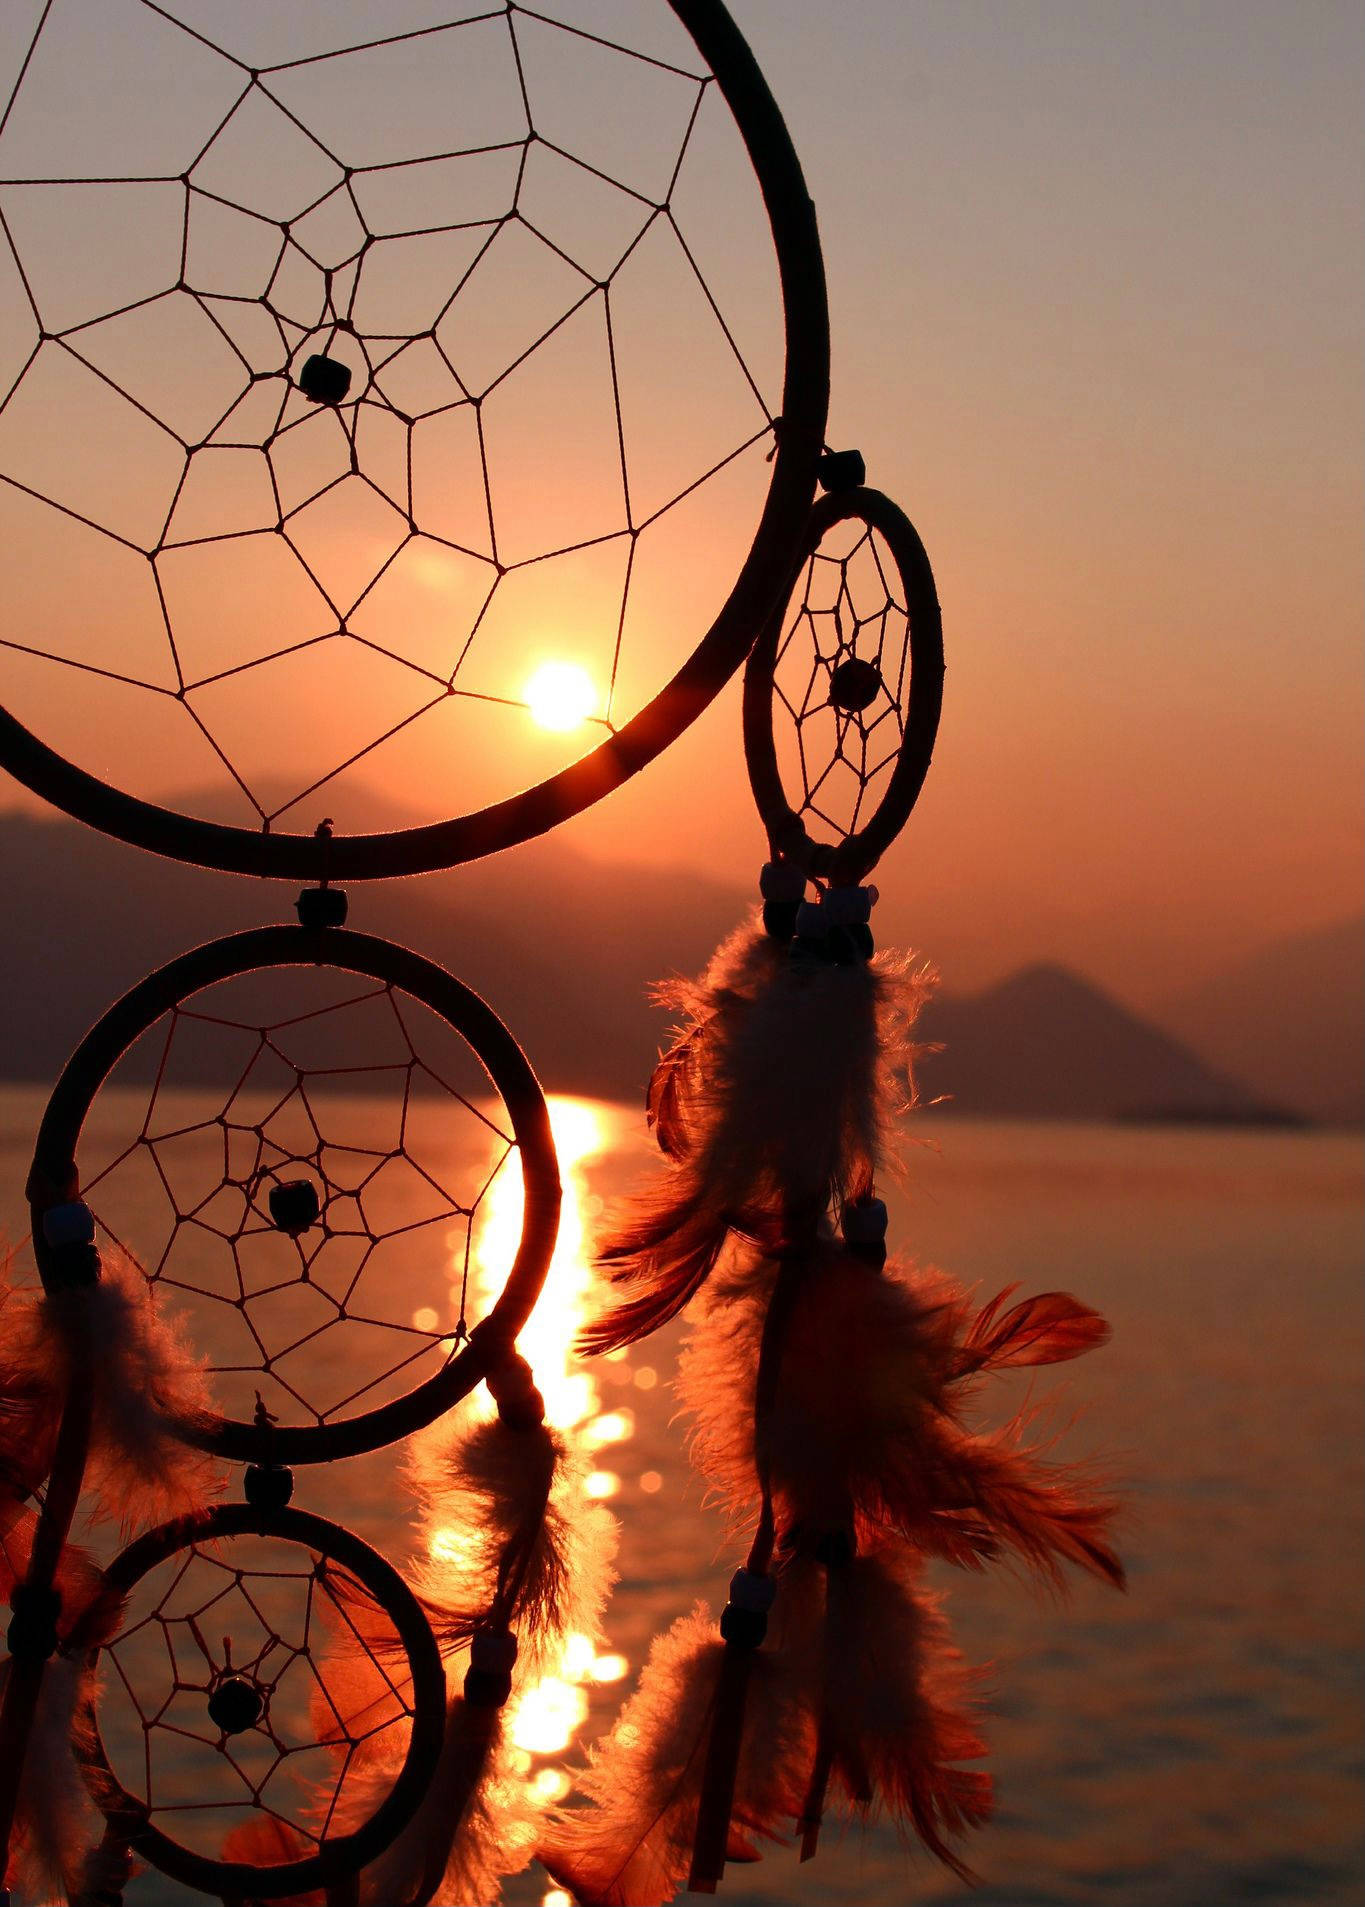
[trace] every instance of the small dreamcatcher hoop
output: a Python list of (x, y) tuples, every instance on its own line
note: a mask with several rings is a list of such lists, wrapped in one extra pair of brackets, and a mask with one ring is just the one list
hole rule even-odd
[[(46, 800), (107, 833), (184, 861), (267, 877), (363, 879), (449, 867), (541, 833), (607, 794), (671, 743), (734, 674), (779, 588), (812, 496), (828, 401), (828, 317), (817, 227), (796, 154), (760, 71), (720, 0), (668, 0), (692, 47), (674, 62), (587, 30), (559, 9), (449, 7), (449, 18), (402, 32), (378, 16), (371, 36), (316, 52), (289, 23), (250, 22), (198, 0), (126, 0), (127, 27), (146, 37), (158, 111), (88, 102), (62, 79), (62, 61), (99, 70), (105, 9), (82, 56), (42, 15), (0, 118), (0, 308), (13, 314), (14, 347), (0, 359), (0, 494), (26, 574), (0, 654), (25, 716), (0, 708), (0, 764)], [(349, 827), (336, 788), (380, 747), (425, 749), (408, 788), (482, 749), (507, 782), (510, 732), (488, 745), (489, 725), (528, 705), (501, 681), (501, 659), (549, 617), (588, 619), (604, 684), (597, 746), (549, 775), (533, 754), (523, 791), (492, 800), (482, 788), (454, 818), (370, 833)], [(707, 157), (688, 171), (713, 97), (759, 184), (756, 227), (770, 226), (781, 306), (780, 391), (764, 397), (673, 198), (681, 177), (712, 225), (721, 194)], [(753, 476), (753, 507), (717, 520), (756, 525), (656, 676), (621, 667), (679, 592), (654, 544), (743, 459)], [(535, 514), (543, 492), (588, 493), (571, 458), (547, 474), (546, 406), (576, 389), (553, 355), (586, 325), (602, 399), (592, 414), (611, 513), (512, 543), (504, 513)], [(104, 780), (50, 743), (94, 692), (114, 698), (118, 718), (72, 731), (86, 741), (159, 721), (194, 765), (252, 826), (129, 792), (124, 761), (110, 755)], [(632, 432), (676, 402), (675, 384), (712, 375), (685, 346), (631, 370), (632, 339), (665, 336), (681, 304), (675, 281), (710, 332), (745, 423), (651, 489), (653, 465), (686, 430), (685, 408), (637, 455)], [(397, 119), (401, 151), (374, 133), (365, 85), (425, 85), (439, 105), (442, 61), (475, 92), (470, 126), (459, 101)], [(641, 145), (676, 117), (676, 153), (637, 174), (591, 144), (603, 124)], [(575, 583), (521, 584), (605, 551), (622, 572), (589, 611), (572, 603)], [(326, 859), (311, 835), (286, 832), (322, 788), (340, 823)], [(46, 126), (81, 126), (80, 166), (53, 156)], [(499, 448), (503, 397), (520, 384), (515, 452)], [(137, 122), (163, 119), (175, 151), (144, 155)], [(526, 253), (555, 292), (533, 323)], [(507, 309), (530, 331), (484, 363)], [(582, 141), (559, 130), (557, 86), (585, 122)], [(111, 232), (127, 243), (129, 268), (108, 287)], [(59, 615), (41, 593), (43, 566), (68, 588)], [(271, 794), (256, 782), (288, 763), (294, 783)], [(602, 67), (579, 86), (562, 72), (580, 58)], [(242, 767), (228, 728), (269, 765)], [(656, 284), (643, 263), (657, 243), (669, 260)], [(109, 636), (113, 611), (141, 632)], [(418, 287), (420, 313), (393, 302)], [(690, 546), (716, 546), (696, 522)], [(60, 531), (73, 550), (43, 554)]]
[(940, 718), (944, 669), (941, 615), (929, 560), (909, 518), (882, 492), (862, 487), (821, 497), (812, 513), (795, 593), (769, 619), (751, 655), (744, 680), (744, 742), (750, 782), (773, 852), (836, 885), (856, 883), (869, 872), (906, 823), (928, 771)]
[[(380, 1447), (430, 1422), (473, 1388), (517, 1337), (539, 1296), (554, 1247), (561, 1193), (544, 1095), (521, 1049), (489, 1006), (441, 967), (385, 940), (341, 929), (275, 926), (224, 938), (186, 954), (139, 983), (96, 1024), (69, 1060), (42, 1117), (30, 1186), (36, 1251), (44, 1264), (44, 1212), (81, 1191), (110, 1241), (133, 1258), (194, 1339), (197, 1319), (215, 1344), (233, 1330), (235, 1347), (215, 1368), (248, 1407), (186, 1434), (224, 1458), (267, 1464), (322, 1462)], [(124, 1056), (161, 1025), (150, 1059), (150, 1095), (133, 1140), (81, 1172), (81, 1142), (102, 1089)], [(496, 1303), (471, 1333), (465, 1325), (476, 1217), (515, 1152), (520, 1163), (520, 1211), (507, 1213), (496, 1268), (512, 1261)], [(177, 1079), (202, 1088), (205, 1071), (226, 1089), (222, 1106), (207, 1118), (175, 1097)], [(308, 991), (264, 1009), (260, 995), (269, 975)], [(473, 1193), (449, 1190), (452, 1157)], [(448, 1132), (458, 1117), (466, 1129), (453, 1156)], [(139, 1243), (155, 1229), (165, 1242), (155, 1251)], [(127, 1119), (118, 1100), (113, 1113), (121, 1138)], [(218, 1001), (225, 982), (249, 989)], [(491, 1083), (501, 1105), (479, 1106)], [(118, 1171), (139, 1176), (125, 1194)]]
[[(94, 1659), (106, 1678), (106, 1700), (75, 1736), (86, 1779), (97, 1805), (135, 1852), (186, 1885), (223, 1899), (274, 1898), (337, 1885), (356, 1873), (392, 1842), (420, 1805), (440, 1753), (446, 1701), (445, 1677), (435, 1639), (416, 1599), (395, 1569), (353, 1533), (322, 1517), (290, 1507), (269, 1512), (231, 1504), (151, 1530), (126, 1548), (107, 1569), (101, 1603), (128, 1598), (130, 1611)], [(313, 1847), (299, 1858), (257, 1863), (213, 1856), (174, 1837), (156, 1818), (217, 1828), (216, 1840), (233, 1813), (276, 1832), (276, 1848)], [(391, 1735), (407, 1744), (399, 1771), (380, 1800), (352, 1825), (345, 1790), (366, 1755)], [(375, 1691), (361, 1722), (353, 1720), (357, 1662), (364, 1665)], [(227, 1798), (193, 1787), (226, 1772)], [(306, 1561), (286, 1564), (287, 1545), (306, 1551)], [(118, 1765), (138, 1767), (131, 1788), (116, 1770)], [(154, 1793), (157, 1781), (171, 1784), (171, 1795)], [(68, 1654), (81, 1648), (79, 1632), (67, 1644)]]

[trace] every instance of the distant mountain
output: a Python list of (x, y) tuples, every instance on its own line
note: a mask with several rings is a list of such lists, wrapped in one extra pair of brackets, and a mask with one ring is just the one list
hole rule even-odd
[[(521, 1042), (547, 1086), (608, 1096), (641, 1092), (667, 1024), (647, 1001), (648, 982), (669, 972), (694, 972), (745, 912), (748, 898), (734, 887), (648, 868), (611, 868), (541, 839), (515, 853), (429, 877), (351, 885), (349, 925), (409, 945), (444, 964), (490, 1001)], [(0, 947), (0, 1078), (51, 1080), (86, 1027), (124, 990), (151, 969), (209, 937), (292, 918), (298, 884), (247, 880), (161, 860), (65, 820), (0, 814), (0, 890), (6, 902), (6, 930)]]
[[(351, 887), (350, 925), (412, 946), (449, 967), (490, 1001), (522, 1043), (547, 1087), (623, 1098), (641, 1093), (668, 1023), (647, 1001), (648, 983), (669, 973), (696, 973), (724, 935), (745, 916), (749, 898), (736, 887), (650, 867), (608, 866), (544, 840), (445, 874)], [(212, 936), (293, 916), (294, 884), (255, 882), (165, 862), (67, 821), (0, 814), (0, 887), (7, 904), (7, 931), (0, 945), (0, 1077), (50, 1082), (87, 1026), (131, 983), (178, 953)], [(1126, 1011), (1096, 987), (1061, 967), (1034, 967), (974, 997), (942, 996), (925, 1011), (922, 1037), (948, 1047), (922, 1068), (925, 1096), (950, 1095), (958, 1110), (979, 1114), (1089, 1118), (1144, 1115), (1256, 1119), (1267, 1107), (1250, 1089), (1205, 1067), (1186, 1046)]]
[(970, 1114), (1085, 1119), (1136, 1118), (1254, 1121), (1279, 1118), (1280, 1113), (1234, 1079), (1211, 1071), (1185, 1046), (1149, 1022), (1134, 1015), (1084, 979), (1063, 967), (1037, 964), (978, 994), (964, 997), (941, 996), (924, 1009), (917, 1032), (945, 1050), (925, 1058), (918, 1071), (922, 1097), (949, 1094), (953, 1108)]
[(1212, 979), (1167, 1001), (1160, 1019), (1213, 1064), (1236, 1074), (1259, 1092), (1326, 1122), (1358, 1124), (1365, 1120), (1365, 917), (1357, 917), (1270, 944)]

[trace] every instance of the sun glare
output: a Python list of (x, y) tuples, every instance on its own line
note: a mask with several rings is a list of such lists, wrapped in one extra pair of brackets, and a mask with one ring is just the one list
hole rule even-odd
[(548, 661), (539, 667), (526, 685), (525, 698), (534, 722), (550, 731), (566, 732), (580, 726), (595, 710), (598, 694), (591, 678), (579, 665), (562, 661)]

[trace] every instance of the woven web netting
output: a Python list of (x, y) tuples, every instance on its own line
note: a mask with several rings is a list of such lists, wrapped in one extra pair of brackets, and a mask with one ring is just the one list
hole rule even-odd
[(864, 827), (883, 799), (904, 739), (911, 664), (909, 621), (896, 566), (879, 531), (853, 518), (830, 529), (807, 562), (784, 622), (774, 671), (773, 712), (777, 759), (789, 803), (815, 838), (846, 837)]
[(130, 1050), (92, 1103), (80, 1146), (81, 1184), (102, 1233), (141, 1265), (165, 1309), (211, 1366), (214, 1401), (227, 1416), (251, 1421), (259, 1403), (281, 1424), (318, 1424), (361, 1415), (435, 1375), (453, 1355), (491, 1283), (496, 1294), (516, 1251), (516, 1232), (484, 1230), (491, 1193), (519, 1202), (519, 1152), (504, 1108), (465, 1042), (436, 1014), (395, 987), (323, 970), (298, 969), (243, 976), (206, 989), (165, 1014)]
[[(297, 1543), (251, 1535), (192, 1541), (152, 1569), (135, 1586), (119, 1634), (100, 1654), (99, 1727), (109, 1766), (119, 1784), (149, 1810), (150, 1823), (196, 1854), (280, 1862), (315, 1850), (325, 1839), (356, 1828), (361, 1772), (369, 1761), (400, 1761), (412, 1720), (412, 1683), (395, 1629), (373, 1598), (332, 1562)], [(257, 1840), (250, 1849), (229, 1839), (233, 1830), (274, 1823), (303, 1842)]]
[[(619, 726), (670, 678), (709, 627), (746, 556), (768, 487), (782, 346), (775, 260), (757, 186), (717, 86), (666, 5), (486, 5), (384, 0), (282, 7), (214, 0), (8, 0), (0, 33), (0, 531), (11, 554), (0, 627), (0, 701), (57, 751), (130, 791), (241, 825), (309, 832), (325, 804), (346, 834), (469, 811), (556, 771)], [(529, 687), (547, 662), (579, 671), (541, 710), (563, 733), (531, 720)]]

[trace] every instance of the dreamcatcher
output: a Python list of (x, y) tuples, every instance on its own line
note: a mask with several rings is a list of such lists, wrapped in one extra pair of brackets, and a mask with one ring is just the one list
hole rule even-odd
[[(664, 1900), (687, 1875), (702, 1889), (789, 1815), (813, 1852), (824, 1808), (890, 1803), (938, 1854), (987, 1808), (969, 1686), (921, 1580), (928, 1555), (974, 1566), (1005, 1550), (1050, 1573), (1069, 1560), (1116, 1578), (1102, 1502), (1003, 1434), (974, 1429), (963, 1401), (983, 1372), (1072, 1356), (1104, 1336), (1095, 1314), (1062, 1294), (973, 1310), (946, 1280), (887, 1263), (877, 1177), (891, 1167), (921, 974), (872, 954), (870, 870), (913, 806), (935, 736), (942, 664), (932, 578), (911, 526), (824, 442), (828, 325), (815, 216), (784, 126), (752, 58), (718, 0), (639, 6), (367, 0), (313, 10), (182, 0), (24, 0), (0, 37), (0, 512), (10, 558), (0, 648), (0, 764), (58, 808), (129, 842), (217, 869), (307, 881), (298, 918), (189, 952), (132, 988), (77, 1047), (43, 1114), (28, 1188), (40, 1290), (0, 1292), (0, 1583), (12, 1606), (0, 1709), (0, 1847), (31, 1897), (112, 1902), (136, 1859), (221, 1898), (356, 1902), (485, 1901), (537, 1851), (586, 1900)], [(604, 1252), (623, 1299), (587, 1330), (588, 1349), (625, 1344), (696, 1303), (683, 1380), (699, 1462), (752, 1538), (716, 1637), (699, 1616), (665, 1638), (586, 1784), (593, 1803), (552, 1832), (517, 1780), (506, 1715), (574, 1637), (598, 1634), (612, 1532), (517, 1345), (555, 1246), (560, 1181), (542, 1093), (513, 1036), (467, 987), (413, 953), (348, 930), (341, 881), (444, 868), (529, 838), (607, 794), (681, 733), (748, 654), (745, 748), (771, 846), (761, 914), (674, 1003), (687, 1023), (649, 1093), (667, 1179)], [(397, 1442), (418, 1541), (402, 1575), (341, 1524), (293, 1505), (293, 1473)], [(519, 1188), (519, 1236), (470, 1278), (482, 1216), (507, 1183)], [(69, 1540), (84, 1510), (121, 1532), (112, 1561)], [(835, 1392), (817, 1377), (858, 1363), (867, 1380)], [(239, 1463), (244, 1502), (209, 1504)]]
[[(536, 834), (607, 793), (678, 735), (734, 672), (782, 583), (814, 484), (827, 396), (827, 325), (815, 219), (779, 115), (722, 6), (689, 0), (656, 11), (427, 3), (250, 10), (216, 0), (38, 0), (14, 10), (0, 45), (0, 507), (10, 559), (0, 650), (0, 762), (56, 806), (128, 841), (214, 867), (307, 880), (298, 922), (203, 946), (134, 986), (75, 1051), (43, 1114), (28, 1188), (41, 1292), (6, 1291), (0, 1386), (0, 1574), (13, 1609), (0, 1722), (0, 1841), (34, 1897), (118, 1898), (132, 1856), (224, 1897), (396, 1901), (485, 1898), (534, 1851), (537, 1823), (513, 1777), (503, 1711), (576, 1638), (598, 1633), (611, 1530), (514, 1343), (540, 1293), (555, 1240), (560, 1184), (544, 1101), (525, 1057), (491, 1010), (452, 976), (388, 942), (348, 932), (340, 881), (448, 866)], [(293, 1473), (400, 1440), (420, 1544), (404, 1578), (341, 1525), (292, 1506)], [(132, 1539), (105, 1565), (68, 1540), (85, 1508)], [(520, 1234), (489, 1267), (485, 1213), (511, 1184)], [(246, 1503), (206, 1507), (239, 1463)]]
[(636, 1693), (584, 1776), (590, 1807), (564, 1816), (552, 1868), (585, 1903), (662, 1903), (682, 1887), (713, 1892), (729, 1859), (755, 1859), (759, 1841), (797, 1831), (803, 1860), (815, 1853), (823, 1819), (887, 1810), (960, 1875), (966, 1872), (953, 1842), (990, 1813), (974, 1677), (959, 1660), (924, 1572), (934, 1558), (971, 1569), (1014, 1560), (1055, 1584), (1069, 1563), (1119, 1585), (1123, 1581), (1106, 1533), (1111, 1507), (1081, 1469), (1051, 1462), (1029, 1442), (1023, 1419), (984, 1429), (972, 1409), (981, 1379), (994, 1371), (1067, 1360), (1105, 1341), (1105, 1322), (1069, 1294), (1000, 1295), (980, 1308), (945, 1275), (888, 1256), (880, 1180), (895, 1169), (898, 1128), (913, 1099), (913, 1019), (930, 977), (903, 957), (874, 954), (868, 873), (908, 817), (928, 766), (939, 718), (943, 665), (939, 611), (928, 561), (911, 524), (885, 496), (850, 483), (817, 503), (793, 600), (770, 618), (747, 665), (745, 751), (773, 859), (762, 869), (762, 913), (721, 948), (701, 980), (659, 989), (684, 1022), (651, 1081), (647, 1113), (665, 1161), (653, 1188), (602, 1245), (601, 1263), (620, 1294), (582, 1334), (589, 1352), (628, 1345), (691, 1306), (679, 1381), (697, 1466), (748, 1542), (718, 1627), (700, 1610), (657, 1641)]

